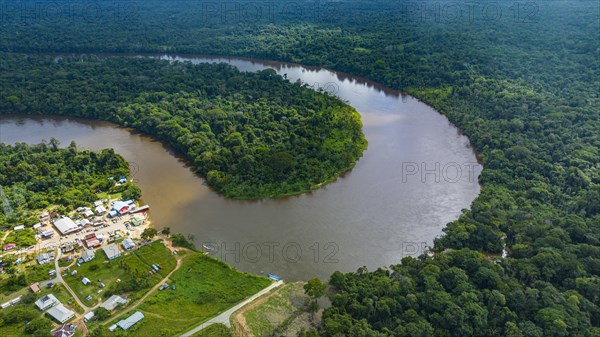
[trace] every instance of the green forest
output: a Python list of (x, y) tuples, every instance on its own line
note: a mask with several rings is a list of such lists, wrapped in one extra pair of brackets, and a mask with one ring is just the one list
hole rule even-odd
[[(62, 214), (78, 207), (88, 205), (98, 199), (97, 194), (101, 192), (118, 193), (135, 199), (139, 198), (139, 189), (134, 183), (118, 184), (108, 177), (129, 176), (129, 164), (111, 149), (107, 149), (97, 152), (78, 149), (74, 141), (63, 149), (57, 140), (53, 138), (49, 142), (33, 145), (19, 142), (13, 146), (0, 143), (0, 187), (3, 209), (0, 213), (0, 224), (3, 229), (22, 224), (30, 227), (39, 221), (37, 212), (50, 207)], [(19, 232), (12, 232), (5, 242), (16, 242), (21, 246), (28, 246), (34, 243), (19, 243), (18, 237), (11, 240), (12, 235), (18, 236)]]
[(0, 104), (0, 113), (53, 114), (84, 117), (111, 121), (123, 126), (131, 127), (165, 141), (189, 159), (212, 187), (226, 196), (243, 199), (282, 196), (306, 192), (334, 180), (341, 174), (352, 168), (367, 146), (362, 130), (360, 115), (351, 107), (333, 96), (314, 91), (299, 83), (291, 83), (270, 70), (253, 73), (244, 73), (231, 66), (220, 64), (173, 63), (156, 59), (117, 57), (104, 58), (86, 57), (56, 60), (52, 57), (40, 57), (4, 54), (0, 70), (0, 82), (3, 88), (4, 98)]
[[(97, 4), (102, 9), (86, 16), (54, 11), (41, 20), (33, 9), (24, 15), (9, 15), (0, 24), (0, 50), (7, 53), (98, 52), (137, 53), (195, 53), (265, 58), (325, 67), (361, 75), (417, 97), (446, 115), (470, 140), (479, 153), (483, 165), (481, 194), (459, 219), (447, 225), (430, 254), (398, 261), (398, 265), (370, 272), (363, 268), (353, 273), (334, 273), (329, 282), (336, 289), (332, 307), (324, 312), (324, 325), (317, 334), (329, 336), (600, 336), (600, 37), (599, 5), (596, 0), (474, 2), (343, 0), (332, 2), (296, 1), (294, 7), (253, 1), (262, 11), (238, 9), (233, 2), (161, 2)], [(19, 112), (17, 108), (35, 100), (22, 95), (36, 86), (45, 95), (45, 82), (33, 80), (36, 73), (46, 77), (44, 69), (57, 68), (62, 62), (32, 69), (39, 58), (4, 54), (0, 66), (3, 86), (2, 111)], [(35, 113), (44, 113), (53, 103), (44, 101)], [(82, 106), (63, 112), (81, 116)], [(30, 76), (15, 81), (14, 75), (21, 72)], [(69, 72), (55, 72), (59, 75), (68, 78)], [(509, 257), (499, 257), (504, 248)], [(188, 94), (168, 92), (167, 96)], [(56, 98), (62, 105), (70, 102)]]

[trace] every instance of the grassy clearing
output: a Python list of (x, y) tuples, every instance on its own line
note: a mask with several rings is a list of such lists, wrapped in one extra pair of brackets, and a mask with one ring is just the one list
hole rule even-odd
[[(78, 267), (72, 266), (70, 271), (77, 270), (77, 274), (73, 276), (68, 272), (64, 278), (83, 303), (87, 305), (92, 305), (114, 294), (129, 296), (133, 300), (140, 297), (169, 273), (175, 267), (176, 261), (168, 249), (162, 243), (157, 241), (111, 261), (108, 260), (102, 250), (97, 250), (95, 259)], [(159, 273), (150, 275), (151, 263), (159, 263), (163, 269)], [(88, 278), (93, 282), (86, 286), (82, 282), (83, 276)], [(88, 295), (93, 298), (89, 301), (85, 299)], [(105, 287), (100, 289), (100, 283), (104, 283)], [(99, 289), (104, 291), (98, 293)]]
[(221, 324), (213, 324), (206, 328), (191, 336), (194, 337), (233, 337), (233, 336), (230, 331), (225, 325)]
[[(29, 289), (28, 287), (24, 287), (14, 292), (6, 291), (5, 293), (4, 289), (1, 290), (3, 290), (0, 294), (0, 303), (4, 303), (15, 298), (19, 296), (24, 295), (29, 293)], [(2, 284), (0, 284), (0, 288), (2, 288)]]
[(156, 292), (149, 296), (138, 308), (147, 317), (138, 325), (134, 326), (127, 336), (172, 336), (185, 331), (203, 322), (256, 293), (269, 285), (271, 281), (266, 278), (239, 272), (222, 262), (199, 253), (191, 253), (185, 259), (181, 268), (174, 273), (169, 281), (170, 285), (176, 286), (176, 290), (170, 289)]
[(42, 265), (40, 265), (34, 262), (33, 264), (27, 266), (25, 270), (26, 279), (29, 284), (50, 279), (51, 277), (48, 275), (49, 271), (55, 268), (54, 263), (49, 263)]
[(6, 238), (2, 244), (15, 243), (19, 247), (28, 247), (34, 245), (37, 241), (35, 238), (35, 234), (33, 230), (29, 228), (25, 228), (25, 229), (17, 231), (11, 231)]
[(243, 313), (246, 322), (255, 336), (267, 336), (287, 330), (287, 327), (296, 316), (302, 312), (304, 304), (308, 298), (304, 293), (303, 282), (297, 282), (295, 283), (287, 284), (277, 289), (267, 300), (253, 308)]

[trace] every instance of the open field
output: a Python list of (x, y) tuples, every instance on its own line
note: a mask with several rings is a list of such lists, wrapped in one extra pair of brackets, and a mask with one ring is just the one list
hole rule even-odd
[(272, 282), (266, 278), (239, 272), (222, 262), (199, 253), (190, 253), (183, 262), (182, 267), (173, 274), (168, 283), (176, 287), (156, 292), (149, 296), (138, 308), (146, 317), (141, 323), (135, 326), (128, 332), (126, 336), (174, 336), (187, 330), (205, 321), (268, 286)]
[[(162, 243), (157, 241), (149, 245), (144, 246), (126, 255), (109, 261), (102, 250), (97, 250), (95, 258), (91, 261), (83, 264), (79, 267), (73, 266), (70, 271), (63, 273), (65, 280), (85, 305), (92, 305), (112, 294), (127, 295), (133, 300), (137, 299), (169, 273), (175, 266), (176, 262), (170, 251)], [(162, 269), (157, 273), (150, 276), (151, 263), (162, 265)], [(82, 282), (83, 276), (91, 279), (91, 284), (86, 286)], [(70, 275), (73, 270), (77, 270), (77, 275)], [(92, 296), (92, 300), (86, 300), (87, 295)], [(100, 288), (100, 283), (104, 284), (105, 288)], [(99, 289), (103, 291), (98, 293)]]
[(247, 336), (251, 334), (257, 337), (274, 335), (281, 336), (296, 336), (301, 329), (310, 329), (309, 314), (305, 312), (304, 306), (308, 298), (304, 291), (302, 282), (295, 282), (278, 288), (238, 311), (232, 318), (235, 329), (234, 330), (236, 336)]

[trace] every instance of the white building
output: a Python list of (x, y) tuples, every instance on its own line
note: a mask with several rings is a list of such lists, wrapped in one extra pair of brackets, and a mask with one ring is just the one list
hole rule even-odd
[(111, 311), (115, 309), (119, 304), (124, 305), (126, 302), (126, 300), (118, 295), (113, 295), (109, 298), (103, 303), (99, 306), (109, 311)]
[(128, 238), (125, 238), (122, 243), (122, 247), (127, 251), (131, 250), (135, 248), (135, 243), (132, 239)]
[(75, 316), (74, 312), (68, 309), (61, 303), (58, 304), (47, 311), (47, 313), (60, 323), (64, 323), (70, 319)]
[(56, 297), (52, 294), (49, 294), (42, 297), (35, 302), (35, 304), (39, 309), (43, 311), (44, 310), (55, 305), (55, 304), (60, 303)]
[(18, 225), (20, 226), (16, 226), (12, 229), (15, 231), (23, 230), (25, 227), (24, 225)]
[(112, 243), (102, 248), (108, 259), (111, 260), (120, 256), (122, 254), (121, 253), (118, 246), (114, 243)]
[(88, 262), (95, 258), (95, 254), (94, 250), (87, 249), (85, 250), (84, 250), (81, 256), (83, 262)]
[(54, 258), (53, 254), (47, 253), (42, 253), (37, 257), (37, 261), (40, 265), (52, 262), (54, 259)]
[(143, 319), (145, 317), (144, 316), (141, 312), (137, 311), (126, 319), (119, 321), (116, 325), (120, 327), (124, 330), (127, 330), (132, 326)]
[(88, 312), (88, 313), (84, 315), (84, 321), (86, 322), (92, 319), (95, 315), (94, 311), (92, 311)]
[(68, 217), (64, 217), (54, 221), (54, 225), (61, 234), (64, 235), (77, 231), (79, 228), (74, 222), (73, 220)]
[(94, 207), (102, 206), (103, 204), (104, 203), (100, 200), (94, 202)]
[(106, 208), (104, 206), (100, 205), (101, 206), (97, 206), (95, 209), (97, 215), (102, 215), (106, 213)]
[(91, 280), (86, 277), (83, 277), (82, 282), (85, 285), (87, 285), (91, 283)]

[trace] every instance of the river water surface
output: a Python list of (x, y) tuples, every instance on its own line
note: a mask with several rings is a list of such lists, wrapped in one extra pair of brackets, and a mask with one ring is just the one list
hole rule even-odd
[(237, 269), (257, 274), (262, 272), (278, 274), (288, 280), (304, 280), (314, 277), (326, 278), (335, 270), (352, 271), (366, 265), (370, 270), (400, 262), (401, 257), (421, 254), (447, 223), (457, 218), (479, 193), (477, 178), (481, 170), (468, 140), (442, 115), (420, 101), (356, 77), (323, 69), (275, 62), (230, 58), (163, 56), (164, 59), (198, 62), (227, 62), (246, 72), (272, 68), (292, 81), (298, 80), (337, 95), (358, 110), (361, 114), (369, 147), (354, 169), (337, 181), (311, 193), (277, 200), (239, 201), (226, 199), (214, 192), (164, 145), (150, 138), (109, 123), (61, 117), (0, 116), (0, 142), (10, 143), (21, 142), (37, 143), (55, 136), (65, 147), (73, 139), (82, 147), (92, 149), (113, 148), (132, 164), (133, 176), (142, 189), (144, 201), (151, 206), (150, 215), (156, 227), (170, 226), (173, 231), (194, 234), (196, 246), (224, 260)]

